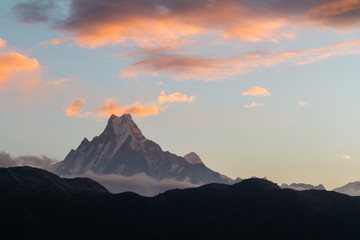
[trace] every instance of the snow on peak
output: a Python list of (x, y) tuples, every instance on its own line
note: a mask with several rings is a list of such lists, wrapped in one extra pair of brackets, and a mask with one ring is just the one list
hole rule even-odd
[(116, 136), (122, 136), (122, 137), (130, 135), (135, 138), (138, 142), (142, 142), (146, 140), (141, 131), (132, 119), (132, 116), (129, 114), (124, 114), (120, 117), (115, 116), (117, 115), (111, 115), (110, 119), (109, 120), (109, 124), (112, 124), (113, 131)]
[(113, 114), (110, 119), (113, 118), (112, 121), (113, 128), (114, 130), (114, 134), (118, 136), (127, 135), (128, 135), (130, 130), (132, 119), (131, 117), (124, 115), (120, 117), (113, 117)]
[(192, 152), (184, 156), (184, 158), (188, 163), (193, 164), (201, 164), (203, 163), (200, 158), (196, 153)]

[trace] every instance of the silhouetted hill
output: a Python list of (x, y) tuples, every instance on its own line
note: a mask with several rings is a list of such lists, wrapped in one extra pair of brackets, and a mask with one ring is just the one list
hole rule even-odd
[(262, 179), (248, 179), (234, 185), (218, 184), (209, 184), (196, 188), (170, 190), (151, 198), (145, 197), (132, 193), (110, 194), (100, 185), (88, 179), (75, 180), (63, 179), (45, 171), (27, 167), (19, 168), (0, 169), (0, 208), (1, 216), (0, 229), (3, 239), (263, 239), (360, 239), (358, 228), (360, 221), (360, 199), (333, 192), (315, 190), (297, 191), (290, 189), (282, 189), (272, 182)]

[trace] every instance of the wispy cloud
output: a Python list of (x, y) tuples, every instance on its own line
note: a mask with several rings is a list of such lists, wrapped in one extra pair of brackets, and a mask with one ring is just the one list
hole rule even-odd
[(360, 15), (358, 14), (360, 10), (360, 0), (336, 0), (334, 1), (322, 1), (320, 4), (309, 9), (306, 15), (306, 19), (317, 25), (333, 27), (339, 30), (341, 30), (358, 27), (358, 25), (360, 22)]
[(67, 40), (69, 38), (67, 37), (61, 37), (57, 38), (49, 40), (39, 43), (40, 46), (51, 45), (57, 45)]
[(59, 79), (45, 83), (49, 86), (56, 86), (61, 85), (67, 82), (72, 81), (72, 78), (63, 78)]
[(33, 23), (46, 22), (51, 19), (52, 14), (54, 9), (56, 9), (57, 5), (55, 0), (43, 0), (41, 1), (33, 1), (22, 3), (17, 4), (16, 6), (11, 9), (13, 14), (18, 22), (21, 23)]
[(85, 99), (79, 99), (71, 103), (67, 106), (65, 110), (66, 116), (73, 116), (79, 114), (80, 111), (82, 110), (84, 102), (85, 102)]
[(213, 81), (227, 79), (235, 76), (244, 74), (255, 71), (262, 71), (263, 69), (271, 67), (281, 63), (287, 63), (295, 65), (307, 64), (325, 60), (325, 59), (336, 56), (360, 54), (360, 39), (331, 45), (326, 47), (291, 51), (287, 51), (276, 53), (269, 53), (263, 52), (241, 55), (225, 58), (206, 58), (197, 56), (175, 55), (170, 55), (151, 58), (137, 62), (126, 67), (119, 75), (119, 77), (136, 77), (142, 74), (150, 74), (154, 75), (163, 74), (167, 74), (172, 76), (177, 80), (184, 80), (191, 79), (203, 81)]
[(119, 105), (115, 98), (110, 98), (106, 99), (104, 103), (96, 108), (92, 111), (81, 114), (80, 113), (81, 110), (85, 101), (84, 99), (80, 99), (68, 105), (65, 111), (67, 116), (88, 117), (92, 116), (98, 119), (108, 117), (113, 114), (117, 115), (121, 115), (126, 113), (131, 114), (135, 116), (141, 117), (145, 117), (153, 115), (157, 115), (163, 111), (168, 107), (160, 106), (165, 103), (180, 102), (193, 102), (195, 97), (193, 96), (187, 96), (186, 94), (176, 93), (176, 92), (168, 95), (167, 96), (164, 91), (158, 96), (158, 102), (151, 102), (147, 104), (143, 104), (138, 101), (130, 105)]
[(301, 106), (304, 106), (310, 103), (304, 101), (300, 101), (297, 103)]
[(131, 105), (123, 105), (121, 106), (117, 104), (115, 99), (113, 98), (108, 98), (103, 105), (97, 108), (92, 112), (95, 113), (100, 117), (108, 117), (112, 114), (121, 115), (126, 113), (131, 114), (137, 116), (144, 117), (152, 115), (156, 115), (159, 114), (160, 110), (156, 104), (143, 105), (139, 102), (136, 102)]
[(264, 96), (270, 96), (270, 95), (269, 91), (264, 88), (257, 86), (255, 87), (249, 88), (242, 92), (242, 95), (247, 95), (259, 97), (259, 96), (263, 97)]
[(165, 91), (164, 91), (159, 95), (158, 100), (159, 104), (161, 105), (168, 102), (172, 103), (173, 102), (193, 102), (195, 98), (194, 96), (188, 96), (185, 94), (177, 93), (177, 92), (167, 95), (166, 96)]
[(6, 41), (1, 38), (0, 39), (0, 48), (5, 47), (6, 47), (7, 43)]
[(257, 103), (253, 102), (250, 104), (245, 104), (244, 107), (247, 108), (264, 107), (265, 107), (265, 104), (263, 103)]

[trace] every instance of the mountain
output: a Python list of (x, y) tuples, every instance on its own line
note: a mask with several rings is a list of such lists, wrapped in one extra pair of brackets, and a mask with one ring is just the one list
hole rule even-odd
[(333, 191), (345, 194), (352, 196), (360, 196), (360, 183), (359, 181), (355, 181), (347, 184), (341, 187), (333, 189)]
[(305, 190), (326, 190), (324, 186), (321, 184), (317, 185), (319, 186), (310, 185), (312, 184), (297, 183), (293, 183), (289, 185), (285, 184), (283, 184), (282, 183), (281, 188), (288, 188), (300, 191)]
[(220, 184), (214, 183), (195, 188), (171, 190), (151, 198), (128, 192), (117, 194), (110, 194), (104, 188), (90, 180), (84, 178), (81, 184), (74, 184), (74, 180), (61, 178), (42, 170), (22, 167), (18, 168), (0, 169), (0, 229), (2, 239), (159, 239), (262, 239), (308, 239), (360, 239), (358, 228), (360, 221), (360, 198), (322, 190), (295, 191), (291, 189), (281, 189), (275, 184), (264, 179), (247, 179), (233, 185)]
[(132, 119), (131, 115), (125, 114), (120, 117), (113, 115), (109, 118), (108, 123), (105, 129), (99, 136), (95, 137), (90, 141), (85, 138), (81, 143), (76, 150), (71, 150), (64, 160), (55, 166), (55, 173), (62, 175), (80, 175), (88, 171), (92, 172), (99, 175), (104, 174), (116, 174), (124, 176), (132, 176), (139, 173), (144, 173), (152, 178), (160, 180), (165, 179), (175, 179), (179, 181), (189, 181), (194, 184), (219, 183), (231, 183), (231, 179), (216, 172), (206, 167), (197, 154), (192, 152), (183, 157), (178, 156), (167, 151), (163, 151), (159, 145), (145, 137)]

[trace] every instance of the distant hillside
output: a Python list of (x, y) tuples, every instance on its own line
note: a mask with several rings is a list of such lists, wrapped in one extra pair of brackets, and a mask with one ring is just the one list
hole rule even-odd
[(360, 181), (355, 181), (357, 182), (352, 182), (345, 185), (344, 186), (333, 189), (333, 191), (345, 194), (352, 196), (360, 196)]

